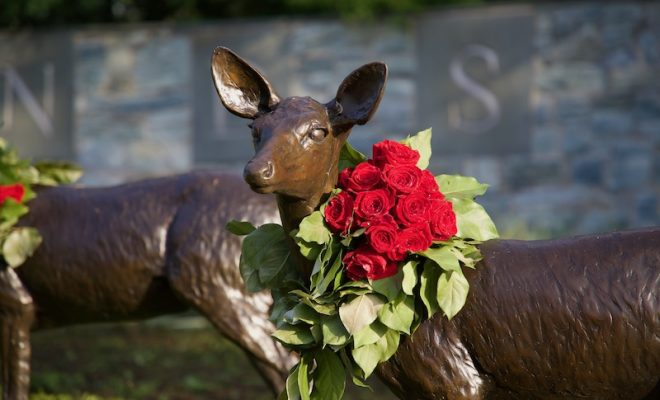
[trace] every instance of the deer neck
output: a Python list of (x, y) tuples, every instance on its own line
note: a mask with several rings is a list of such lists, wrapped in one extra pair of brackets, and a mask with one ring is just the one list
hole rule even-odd
[(337, 162), (333, 163), (325, 175), (319, 190), (315, 191), (305, 198), (295, 198), (283, 195), (276, 195), (277, 202), (283, 228), (290, 238), (290, 245), (294, 251), (303, 276), (308, 278), (311, 274), (312, 268), (314, 262), (303, 257), (300, 253), (297, 245), (289, 233), (298, 228), (302, 220), (316, 210), (319, 206), (336, 186), (338, 177), (338, 163), (339, 151), (343, 143), (342, 141), (335, 150), (335, 153)]

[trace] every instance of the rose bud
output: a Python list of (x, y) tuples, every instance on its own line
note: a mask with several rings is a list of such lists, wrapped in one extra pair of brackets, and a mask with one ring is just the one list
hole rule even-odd
[(422, 171), (417, 167), (413, 165), (398, 165), (400, 166), (387, 165), (384, 169), (384, 179), (387, 185), (397, 193), (411, 193), (417, 190), (420, 186), (422, 177), (421, 173)]
[(404, 226), (411, 226), (423, 222), (428, 222), (430, 216), (431, 202), (427, 197), (425, 193), (420, 192), (416, 192), (399, 198), (394, 211), (399, 222)]
[(416, 165), (420, 157), (420, 153), (403, 144), (390, 140), (385, 140), (373, 145), (373, 158), (376, 166), (381, 167), (386, 164), (397, 165)]
[(325, 207), (324, 214), (326, 222), (333, 232), (341, 234), (349, 231), (351, 225), (354, 206), (354, 199), (350, 193), (343, 191), (331, 199)]
[(432, 209), (430, 221), (430, 229), (434, 241), (445, 241), (449, 239), (457, 233), (456, 216), (454, 212), (452, 203), (448, 201), (442, 201), (437, 203), (437, 206)]
[(356, 192), (372, 190), (378, 187), (382, 183), (381, 174), (381, 170), (369, 162), (362, 162), (355, 167), (347, 182), (346, 189)]
[(379, 219), (389, 212), (393, 205), (390, 193), (383, 189), (375, 189), (377, 190), (366, 191), (357, 193), (355, 201), (355, 212), (360, 218), (362, 226), (367, 226), (371, 221)]
[(347, 272), (349, 279), (354, 280), (367, 279), (376, 280), (385, 278), (396, 274), (397, 270), (397, 265), (394, 261), (389, 261), (383, 256), (377, 253), (368, 246), (363, 246), (347, 253), (342, 260)]
[(397, 251), (404, 254), (407, 251), (414, 253), (425, 251), (427, 249), (432, 245), (432, 235), (428, 223), (423, 223), (407, 228), (401, 231), (398, 236)]

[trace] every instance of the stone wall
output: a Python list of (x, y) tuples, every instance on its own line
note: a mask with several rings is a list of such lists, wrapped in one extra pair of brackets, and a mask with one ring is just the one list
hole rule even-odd
[[(443, 124), (436, 128), (434, 171), (473, 175), (492, 185), (483, 202), (507, 236), (553, 236), (660, 224), (660, 5), (647, 2), (593, 2), (489, 7), (460, 10), (440, 10), (412, 16), (402, 25), (373, 24), (347, 25), (338, 21), (286, 19), (221, 22), (191, 26), (149, 25), (71, 30), (74, 97), (72, 154), (86, 170), (85, 184), (105, 184), (211, 166), (239, 172), (252, 151), (246, 123), (224, 112), (215, 96), (209, 76), (210, 53), (215, 45), (224, 44), (255, 63), (270, 78), (281, 95), (309, 95), (321, 101), (330, 100), (343, 77), (360, 64), (378, 59), (387, 62), (391, 70), (386, 95), (373, 121), (355, 129), (351, 140), (365, 152), (376, 139), (400, 137), (427, 127), (428, 114), (438, 112), (436, 120), (444, 123), (453, 106), (467, 117), (486, 118), (488, 96), (480, 98), (460, 97), (451, 45), (459, 41), (487, 45), (499, 59), (465, 60), (466, 74), (497, 100), (497, 122), (480, 133), (450, 133)], [(506, 36), (510, 17), (529, 25), (529, 35)], [(459, 33), (452, 24), (467, 28)]]

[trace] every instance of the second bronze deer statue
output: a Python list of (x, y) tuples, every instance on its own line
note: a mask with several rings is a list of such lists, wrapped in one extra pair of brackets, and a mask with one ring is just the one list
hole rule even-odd
[(225, 224), (232, 219), (256, 220), (262, 223), (277, 221), (277, 210), (271, 199), (251, 193), (239, 178), (206, 170), (177, 176), (153, 179), (107, 188), (56, 187), (39, 189), (37, 198), (29, 202), (30, 212), (20, 223), (38, 228), (44, 241), (27, 263), (14, 270), (3, 265), (0, 269), (0, 319), (2, 326), (3, 400), (26, 400), (28, 396), (30, 369), (30, 330), (80, 323), (143, 319), (193, 308), (200, 312), (224, 335), (243, 349), (275, 393), (282, 389), (287, 372), (296, 359), (270, 337), (274, 327), (268, 320), (272, 300), (269, 293), (247, 293), (239, 272), (240, 239), (225, 230)]
[[(476, 269), (465, 271), (471, 288), (464, 308), (451, 322), (439, 315), (423, 323), (411, 337), (404, 341), (393, 358), (379, 366), (378, 374), (401, 399), (660, 399), (660, 227), (642, 230), (547, 241), (492, 240), (480, 246), (484, 259)], [(256, 155), (246, 164), (244, 178), (258, 193), (276, 193), (282, 221), (287, 232), (294, 229), (304, 217), (313, 211), (336, 184), (339, 153), (353, 125), (366, 123), (375, 111), (383, 94), (387, 72), (383, 63), (368, 64), (352, 72), (341, 84), (334, 99), (324, 104), (307, 97), (292, 97), (280, 100), (267, 80), (244, 60), (225, 48), (216, 48), (213, 60), (213, 75), (218, 93), (225, 107), (234, 114), (250, 119)], [(302, 262), (301, 269), (307, 274), (309, 266)]]

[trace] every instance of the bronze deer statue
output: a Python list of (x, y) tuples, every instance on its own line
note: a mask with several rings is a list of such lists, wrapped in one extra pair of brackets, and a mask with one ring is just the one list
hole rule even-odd
[(25, 264), (16, 269), (0, 267), (0, 316), (2, 323), (2, 379), (4, 400), (23, 400), (28, 398), (30, 370), (30, 330), (82, 323), (134, 320), (195, 309), (208, 319), (218, 331), (242, 348), (275, 393), (282, 389), (289, 369), (296, 359), (270, 337), (274, 328), (268, 319), (272, 299), (268, 293), (247, 294), (239, 270), (240, 240), (224, 229), (225, 224), (233, 218), (271, 222), (277, 219), (277, 210), (272, 200), (250, 192), (239, 177), (208, 171), (199, 171), (177, 176), (152, 179), (106, 188), (57, 187), (39, 189), (37, 198), (29, 202), (30, 212), (19, 223), (38, 228), (43, 238), (41, 246)]
[[(404, 340), (394, 357), (378, 366), (378, 376), (402, 399), (625, 399), (660, 398), (660, 227), (559, 240), (535, 241), (492, 240), (480, 246), (484, 259), (476, 269), (464, 271), (471, 286), (465, 308), (450, 321), (439, 314), (422, 324), (410, 338)], [(339, 152), (353, 125), (366, 123), (375, 111), (383, 94), (387, 73), (386, 65), (379, 63), (366, 64), (353, 72), (341, 83), (334, 99), (324, 105), (308, 97), (292, 97), (280, 100), (266, 79), (246, 62), (227, 49), (216, 48), (213, 60), (213, 76), (218, 93), (225, 107), (234, 114), (250, 119), (256, 155), (246, 164), (244, 179), (257, 193), (276, 193), (284, 229), (291, 230), (312, 211), (336, 184)], [(301, 264), (304, 274), (310, 266)]]

